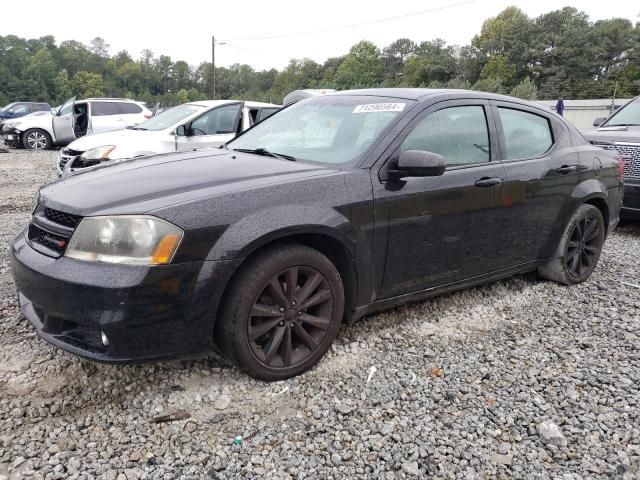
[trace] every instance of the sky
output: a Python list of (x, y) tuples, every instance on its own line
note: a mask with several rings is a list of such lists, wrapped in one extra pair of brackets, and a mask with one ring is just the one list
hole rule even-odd
[[(21, 21), (2, 22), (1, 35), (15, 34), (29, 39), (52, 34), (58, 41), (74, 39), (87, 44), (96, 36), (103, 37), (111, 47), (110, 54), (125, 49), (136, 59), (144, 48), (195, 65), (211, 59), (211, 37), (224, 44), (216, 45), (216, 66), (228, 66), (234, 63), (246, 63), (259, 70), (273, 67), (281, 69), (293, 58), (308, 57), (318, 62), (347, 53), (351, 45), (363, 39), (370, 40), (382, 48), (398, 38), (407, 37), (417, 42), (441, 38), (454, 45), (466, 45), (480, 30), (484, 20), (497, 14), (510, 5), (516, 5), (531, 17), (567, 6), (572, 6), (587, 13), (592, 21), (615, 17), (627, 18), (634, 23), (640, 21), (640, 3), (628, 0), (535, 0), (435, 0), (428, 2), (417, 0), (396, 0), (392, 2), (325, 0), (321, 2), (264, 0), (218, 1), (189, 0), (184, 2), (165, 0), (109, 0), (95, 3), (84, 0), (30, 0), (29, 11), (45, 13), (24, 17)], [(255, 40), (250, 38), (286, 36)]]

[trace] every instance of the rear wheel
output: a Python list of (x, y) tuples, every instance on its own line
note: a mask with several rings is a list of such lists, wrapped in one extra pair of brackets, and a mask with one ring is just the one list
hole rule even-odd
[(24, 133), (22, 138), (23, 146), (28, 149), (32, 149), (36, 150), (47, 149), (51, 147), (52, 142), (51, 137), (46, 131), (39, 129), (30, 129)]
[(538, 269), (539, 274), (545, 278), (566, 284), (576, 284), (587, 280), (595, 268), (600, 257), (605, 236), (605, 226), (603, 216), (597, 207), (587, 204), (580, 206), (570, 219), (553, 258), (549, 262)]
[(344, 311), (344, 293), (340, 275), (330, 260), (319, 252), (306, 246), (291, 244), (267, 250), (259, 254), (244, 266), (230, 288), (222, 317), (216, 323), (215, 338), (217, 346), (228, 359), (253, 377), (265, 380), (280, 380), (301, 374), (317, 363), (327, 351), (338, 332)]

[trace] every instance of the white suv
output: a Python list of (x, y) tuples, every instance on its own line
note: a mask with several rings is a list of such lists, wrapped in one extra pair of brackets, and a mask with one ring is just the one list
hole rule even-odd
[(66, 144), (85, 135), (123, 129), (136, 125), (152, 117), (152, 113), (144, 103), (126, 99), (102, 98), (93, 98), (77, 101), (75, 96), (65, 102), (58, 110), (52, 109), (49, 115), (23, 117), (12, 121), (2, 129), (2, 137), (8, 145), (20, 145), (28, 149), (46, 149), (56, 144)]
[(121, 160), (150, 155), (218, 146), (233, 139), (237, 135), (282, 108), (273, 104), (235, 100), (216, 100), (214, 101), (199, 101), (183, 104), (166, 110), (147, 121), (124, 130), (86, 136), (73, 142), (61, 150), (57, 166), (58, 174), (68, 173), (112, 160)]

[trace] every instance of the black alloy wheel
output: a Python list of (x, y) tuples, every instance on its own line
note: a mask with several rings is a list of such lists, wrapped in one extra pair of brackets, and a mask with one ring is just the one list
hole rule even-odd
[(565, 255), (566, 268), (569, 274), (575, 278), (581, 278), (587, 270), (592, 270), (599, 257), (602, 246), (601, 237), (601, 229), (600, 224), (593, 214), (579, 220), (574, 226), (570, 234)]
[(252, 351), (263, 364), (270, 367), (288, 367), (298, 365), (311, 356), (321, 344), (331, 325), (334, 299), (327, 281), (321, 272), (309, 266), (292, 266), (272, 277), (265, 286), (254, 302), (248, 318), (248, 331)]
[(588, 279), (595, 268), (600, 257), (606, 234), (604, 216), (596, 206), (589, 204), (582, 204), (576, 210), (566, 225), (564, 232), (552, 257), (538, 267), (538, 273), (544, 278), (565, 284), (575, 284), (580, 283)]
[(250, 259), (242, 266), (229, 287), (223, 312), (215, 324), (214, 341), (224, 356), (253, 377), (265, 380), (280, 380), (301, 374), (317, 363), (327, 351), (338, 332), (344, 312), (344, 291), (339, 273), (331, 261), (317, 250), (299, 244), (284, 244), (269, 248)]

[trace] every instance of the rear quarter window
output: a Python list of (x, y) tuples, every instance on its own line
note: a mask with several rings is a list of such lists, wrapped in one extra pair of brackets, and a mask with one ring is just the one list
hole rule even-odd
[(511, 160), (533, 158), (540, 157), (550, 149), (553, 144), (553, 135), (549, 119), (543, 116), (521, 110), (503, 107), (499, 107), (498, 110), (503, 129), (506, 148), (506, 159)]
[(117, 104), (121, 114), (138, 114), (142, 112), (142, 108), (138, 105), (133, 103), (126, 103), (122, 102)]

